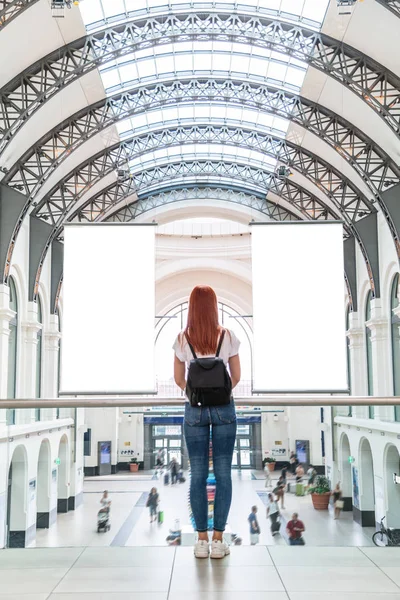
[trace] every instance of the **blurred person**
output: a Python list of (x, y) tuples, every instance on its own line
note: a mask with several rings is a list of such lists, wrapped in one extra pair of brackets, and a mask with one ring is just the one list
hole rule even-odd
[(290, 545), (305, 545), (304, 537), (303, 539), (302, 534), (305, 530), (304, 522), (298, 519), (298, 513), (293, 513), (292, 518), (287, 524), (286, 531), (288, 535)]
[(317, 472), (315, 468), (310, 463), (309, 468), (307, 471), (307, 487), (311, 487), (313, 485)]
[(296, 482), (301, 482), (305, 474), (304, 468), (303, 467), (301, 463), (299, 463), (295, 471), (296, 478)]
[(260, 528), (258, 523), (257, 514), (258, 510), (257, 506), (253, 506), (250, 514), (248, 518), (248, 520), (250, 524), (250, 541), (251, 545), (256, 545), (259, 541)]
[(273, 484), (272, 483), (272, 479), (270, 470), (268, 466), (268, 463), (265, 463), (264, 469), (265, 477), (265, 487), (271, 488)]
[(290, 471), (293, 476), (295, 475), (295, 473), (298, 463), (297, 455), (293, 450), (290, 455), (289, 461), (290, 465)]
[(284, 502), (285, 493), (286, 489), (286, 481), (281, 475), (277, 483), (277, 485), (272, 492), (276, 495), (278, 503), (280, 499), (281, 502), (281, 509), (285, 509)]
[(177, 481), (178, 474), (180, 466), (179, 465), (175, 457), (173, 457), (170, 463), (169, 467), (171, 474), (171, 485), (174, 485)]
[(100, 510), (103, 512), (110, 512), (111, 502), (109, 498), (108, 492), (106, 489), (103, 493), (103, 495), (100, 501), (100, 503), (102, 506), (102, 508)]
[(275, 496), (271, 493), (267, 495), (269, 501), (267, 507), (267, 518), (269, 518), (271, 523), (271, 532), (274, 537), (278, 532), (279, 534), (280, 525), (278, 521), (280, 514), (278, 504), (274, 497)]
[(339, 519), (341, 511), (343, 508), (344, 503), (342, 499), (342, 491), (340, 487), (340, 483), (337, 483), (337, 484), (334, 490), (332, 491), (331, 496), (333, 497), (334, 509), (334, 518), (335, 520)]
[[(188, 398), (185, 405), (184, 430), (191, 468), (190, 498), (191, 506), (198, 536), (194, 551), (196, 558), (207, 558), (210, 554), (208, 535), (208, 506), (206, 486), (209, 469), (209, 448), (211, 431), (214, 474), (216, 481), (216, 490), (214, 506), (214, 528), (211, 545), (211, 558), (221, 558), (230, 553), (229, 546), (222, 540), (231, 504), (232, 491), (231, 467), (236, 435), (236, 412), (232, 396), (229, 404), (216, 402), (211, 406), (192, 406)], [(238, 383), (241, 375), (239, 353), (240, 342), (232, 331), (223, 328), (218, 322), (218, 302), (214, 291), (211, 287), (199, 285), (192, 290), (189, 302), (187, 325), (184, 331), (179, 334), (174, 344), (174, 378), (177, 385), (188, 393), (185, 369), (185, 363), (190, 367), (190, 361), (207, 357), (213, 358), (218, 356), (229, 369), (232, 390)]]
[(146, 506), (149, 508), (150, 512), (150, 523), (157, 520), (157, 510), (159, 503), (159, 495), (157, 492), (157, 488), (153, 487), (151, 490), (147, 500)]

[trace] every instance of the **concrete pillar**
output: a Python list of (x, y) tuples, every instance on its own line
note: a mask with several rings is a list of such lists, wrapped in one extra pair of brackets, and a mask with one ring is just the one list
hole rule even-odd
[[(349, 328), (346, 334), (349, 340), (350, 364), (350, 370), (352, 385), (352, 391), (353, 395), (367, 395), (366, 366), (364, 336), (364, 328), (360, 326), (358, 313), (350, 313), (349, 318)], [(353, 416), (360, 418), (366, 418), (368, 415), (365, 407), (353, 407)]]
[[(371, 333), (372, 358), (373, 376), (373, 390), (375, 396), (387, 396), (391, 395), (390, 377), (389, 364), (390, 366), (389, 343), (389, 326), (388, 319), (382, 315), (381, 300), (377, 299), (371, 301), (371, 319), (365, 323)], [(390, 407), (375, 407), (375, 419), (383, 421), (393, 421), (393, 409)]]
[[(59, 330), (58, 315), (51, 314), (49, 327), (43, 332), (43, 359), (46, 366), (45, 376), (43, 379), (42, 396), (46, 398), (58, 398), (58, 383), (59, 375), (58, 371), (59, 357), (59, 344), (61, 337)], [(51, 420), (56, 419), (57, 413), (57, 409), (50, 408), (41, 410), (41, 416), (42, 420)]]
[[(10, 323), (17, 313), (9, 308), (9, 290), (8, 286), (0, 285), (0, 398), (7, 398), (8, 386), (8, 369), (9, 349)], [(3, 409), (0, 412), (0, 424), (6, 424), (7, 420), (7, 410)]]
[[(43, 327), (37, 320), (37, 305), (33, 302), (29, 302), (28, 307), (28, 319), (21, 323), (22, 334), (21, 339), (23, 349), (22, 380), (21, 398), (34, 398), (36, 391), (36, 371), (37, 349), (38, 342), (37, 333)], [(18, 411), (16, 419), (17, 424), (26, 424), (35, 421), (35, 409), (24, 409)]]

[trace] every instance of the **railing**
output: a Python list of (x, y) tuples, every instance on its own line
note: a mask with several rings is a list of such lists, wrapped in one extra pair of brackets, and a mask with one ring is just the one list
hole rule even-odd
[[(105, 396), (100, 396), (38, 399), (0, 399), (0, 409), (47, 408), (86, 408), (109, 407), (134, 407), (157, 406), (181, 406), (186, 401), (184, 397), (137, 396)], [(253, 396), (235, 396), (235, 405), (242, 406), (273, 407), (284, 406), (314, 406), (318, 407), (327, 406), (389, 406), (400, 405), (400, 397), (344, 396), (311, 395), (307, 396), (283, 395), (257, 395)]]

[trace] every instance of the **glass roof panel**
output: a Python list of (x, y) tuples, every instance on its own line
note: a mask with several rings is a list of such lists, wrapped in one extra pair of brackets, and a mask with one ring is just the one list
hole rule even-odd
[(324, 18), (329, 0), (243, 0), (239, 3), (229, 0), (218, 0), (218, 2), (186, 2), (170, 0), (87, 0), (79, 5), (87, 29), (93, 30), (104, 26), (111, 22), (115, 23), (123, 21), (135, 15), (154, 14), (171, 10), (187, 10), (189, 6), (202, 11), (216, 7), (220, 9), (231, 10), (236, 6), (249, 10), (256, 10), (261, 14), (272, 16), (289, 21), (302, 21), (310, 27), (319, 28)]
[[(239, 42), (240, 37), (233, 37), (215, 40), (207, 39), (207, 29), (202, 39), (187, 39), (181, 42), (171, 42), (171, 38), (166, 36), (157, 44), (113, 59), (99, 68), (107, 96), (125, 89), (166, 80), (213, 77), (258, 82), (299, 93), (307, 71), (307, 64), (279, 50), (278, 46), (271, 49)], [(305, 27), (319, 29), (325, 15), (329, 0), (102, 0), (88, 0), (80, 3), (81, 13), (88, 32), (137, 17), (175, 12), (183, 13), (197, 10), (203, 14), (222, 10), (230, 14), (236, 11), (256, 11), (261, 15), (291, 22), (302, 22)], [(167, 128), (171, 129), (184, 125), (200, 125), (241, 127), (273, 134), (284, 139), (290, 122), (271, 113), (262, 112), (253, 107), (243, 107), (229, 101), (210, 102), (205, 98), (200, 101), (186, 102), (183, 97), (181, 104), (150, 108), (115, 124), (121, 140)], [(256, 150), (235, 146), (226, 145), (217, 143), (190, 143), (158, 148), (135, 158), (129, 165), (134, 170), (152, 167), (165, 161), (198, 160), (208, 159), (240, 162), (273, 171), (278, 161)], [(218, 175), (223, 179), (229, 181), (229, 176)], [(186, 175), (195, 181), (196, 175)]]

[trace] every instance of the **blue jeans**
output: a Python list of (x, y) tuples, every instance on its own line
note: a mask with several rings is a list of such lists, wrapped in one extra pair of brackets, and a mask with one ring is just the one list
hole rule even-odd
[(214, 506), (214, 530), (224, 532), (231, 504), (232, 492), (231, 465), (236, 436), (236, 414), (233, 399), (229, 405), (199, 408), (193, 407), (187, 402), (185, 407), (184, 431), (190, 462), (191, 471), (190, 500), (197, 531), (204, 532), (208, 530), (208, 504), (206, 486), (207, 479), (209, 472), (209, 457), (210, 427), (212, 438), (212, 449), (214, 472), (216, 483), (216, 492)]

